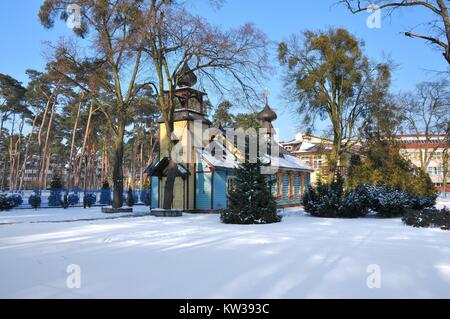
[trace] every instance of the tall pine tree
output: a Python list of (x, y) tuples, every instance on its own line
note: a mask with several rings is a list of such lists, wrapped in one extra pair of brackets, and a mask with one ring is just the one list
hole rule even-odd
[(258, 159), (257, 163), (244, 162), (236, 171), (236, 188), (230, 192), (228, 209), (225, 210), (221, 216), (222, 223), (230, 224), (267, 224), (281, 222), (281, 217), (277, 215), (276, 202), (271, 191), (270, 184), (267, 177), (261, 174), (261, 164)]

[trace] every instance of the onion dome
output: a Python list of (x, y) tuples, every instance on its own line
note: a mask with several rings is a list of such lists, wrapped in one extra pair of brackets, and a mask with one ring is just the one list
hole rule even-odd
[(190, 87), (194, 86), (197, 82), (197, 76), (192, 71), (189, 67), (187, 63), (185, 63), (183, 67), (179, 73), (178, 84), (179, 87)]
[(277, 114), (272, 110), (270, 106), (266, 103), (266, 105), (262, 112), (261, 111), (258, 115), (258, 120), (262, 121), (263, 122), (272, 122), (276, 120), (277, 118)]

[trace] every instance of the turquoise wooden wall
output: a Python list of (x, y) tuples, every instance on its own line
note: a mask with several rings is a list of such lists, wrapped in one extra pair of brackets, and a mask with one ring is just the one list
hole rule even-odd
[(222, 210), (227, 208), (227, 195), (226, 191), (227, 171), (217, 170), (214, 175), (214, 209), (217, 210)]
[(159, 181), (158, 177), (152, 177), (152, 181), (151, 196), (151, 207), (154, 208), (158, 208), (158, 199)]
[(305, 179), (305, 190), (309, 188), (311, 184), (311, 174), (307, 174), (306, 178)]
[(211, 210), (211, 173), (205, 173), (199, 172), (198, 174), (197, 172), (196, 191), (196, 209), (201, 210)]
[[(283, 195), (282, 199), (278, 200), (277, 201), (277, 205), (281, 206), (286, 205), (297, 205), (301, 204), (301, 198), (299, 197), (300, 187), (301, 180), (299, 176), (295, 175), (294, 186), (294, 197), (293, 199), (289, 199), (289, 174), (286, 172), (283, 176)], [(273, 176), (274, 181), (272, 184), (272, 193), (274, 193), (275, 189), (275, 176)], [(309, 178), (309, 174), (308, 176), (305, 180), (305, 184), (310, 185), (306, 182)]]
[[(227, 176), (235, 176), (231, 172), (224, 170), (216, 170), (214, 174), (214, 178), (212, 182), (211, 172), (203, 172), (203, 165), (197, 165), (196, 188), (196, 210), (211, 210), (211, 198), (213, 192), (214, 200), (213, 203), (214, 205), (213, 210), (222, 210), (228, 207), (227, 192)], [(300, 186), (301, 180), (299, 176), (295, 175), (295, 181), (294, 198), (289, 200), (289, 175), (287, 172), (283, 177), (283, 197), (281, 200), (277, 200), (277, 205), (297, 205), (301, 204), (301, 198), (299, 198)], [(158, 207), (158, 195), (159, 181), (157, 177), (152, 177), (151, 204), (153, 208)], [(305, 180), (305, 190), (310, 186), (310, 175), (306, 173)], [(272, 192), (274, 192), (275, 182), (272, 182)], [(271, 177), (275, 180), (275, 175)], [(214, 188), (214, 193), (212, 190), (212, 185)]]

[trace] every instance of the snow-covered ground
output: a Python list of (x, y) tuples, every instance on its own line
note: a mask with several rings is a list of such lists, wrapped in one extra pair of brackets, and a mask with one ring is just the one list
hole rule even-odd
[[(282, 223), (272, 225), (242, 226), (221, 224), (217, 215), (185, 215), (181, 218), (167, 219), (140, 215), (148, 210), (144, 207), (136, 207), (136, 214), (118, 216), (102, 215), (99, 207), (86, 210), (76, 208), (68, 209), (15, 210), (0, 214), (0, 298), (249, 298), (450, 298), (450, 232), (433, 229), (417, 229), (403, 225), (400, 219), (386, 219), (366, 218), (354, 220), (321, 219), (310, 217), (297, 210), (287, 210)], [(66, 286), (68, 265), (79, 265), (80, 271), (80, 289), (71, 289)], [(381, 288), (368, 288), (367, 281), (376, 277), (379, 269)]]
[(442, 208), (445, 206), (446, 207), (449, 209), (450, 209), (450, 194), (447, 194), (447, 195), (445, 198), (444, 195), (440, 195), (437, 201), (437, 205), (436, 206), (441, 209)]

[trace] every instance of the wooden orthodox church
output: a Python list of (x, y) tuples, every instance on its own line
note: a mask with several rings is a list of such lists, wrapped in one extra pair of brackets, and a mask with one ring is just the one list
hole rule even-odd
[[(178, 171), (174, 188), (174, 196), (172, 208), (192, 212), (214, 212), (226, 209), (228, 204), (228, 194), (235, 184), (235, 171), (238, 166), (246, 157), (236, 144), (236, 139), (230, 141), (228, 135), (221, 129), (213, 129), (213, 124), (206, 116), (204, 106), (204, 98), (207, 94), (191, 87), (198, 81), (194, 73), (189, 72), (179, 80), (179, 86), (175, 93), (181, 107), (174, 112), (174, 134), (176, 138), (177, 147), (187, 150), (177, 161)], [(277, 144), (269, 146), (277, 151), (269, 154), (270, 163), (277, 163), (271, 168), (269, 178), (274, 179), (272, 184), (273, 192), (279, 207), (287, 207), (300, 206), (303, 193), (310, 184), (310, 177), (312, 170), (309, 166), (290, 154), (269, 137), (269, 142)], [(168, 154), (168, 139), (164, 122), (160, 119), (159, 128), (159, 158), (145, 170), (151, 181), (151, 209), (162, 208), (166, 178), (165, 170), (170, 162), (170, 154)], [(265, 107), (258, 116), (261, 126), (273, 130), (272, 123), (278, 117), (267, 103)], [(216, 133), (206, 140), (202, 136), (206, 130), (212, 130)]]

